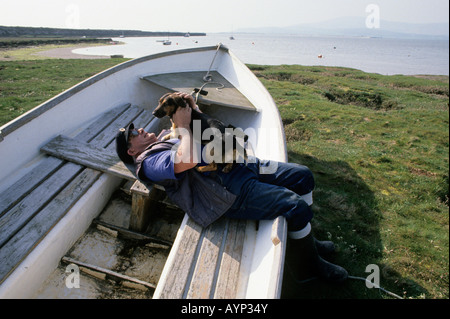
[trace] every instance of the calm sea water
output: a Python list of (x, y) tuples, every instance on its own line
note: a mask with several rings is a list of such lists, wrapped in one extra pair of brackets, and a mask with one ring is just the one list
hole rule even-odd
[(409, 75), (420, 74), (449, 75), (449, 40), (364, 38), (350, 37), (320, 37), (285, 35), (239, 34), (234, 35), (235, 40), (230, 40), (228, 34), (209, 34), (204, 37), (171, 37), (172, 45), (166, 46), (156, 40), (164, 40), (164, 38), (147, 37), (143, 38), (120, 38), (115, 39), (126, 43), (123, 45), (96, 47), (74, 50), (75, 53), (99, 55), (107, 55), (120, 54), (131, 59), (160, 52), (194, 47), (214, 45), (222, 43), (232, 50), (244, 63), (276, 65), (287, 64), (337, 66), (348, 67), (370, 72), (388, 75), (399, 74)]

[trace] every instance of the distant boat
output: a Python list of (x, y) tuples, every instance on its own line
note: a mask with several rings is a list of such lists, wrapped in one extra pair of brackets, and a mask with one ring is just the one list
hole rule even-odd
[(173, 43), (170, 41), (169, 32), (167, 35), (167, 40), (163, 40), (163, 45), (170, 45)]
[(234, 36), (233, 35), (234, 31), (233, 30), (233, 26), (231, 29), (231, 34), (229, 38), (231, 40), (235, 40)]
[(190, 37), (190, 33), (189, 32), (185, 34), (184, 37)]

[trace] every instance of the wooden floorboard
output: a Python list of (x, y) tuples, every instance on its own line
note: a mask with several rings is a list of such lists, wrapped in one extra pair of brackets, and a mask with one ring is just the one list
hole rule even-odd
[(216, 272), (219, 261), (219, 257), (222, 246), (222, 243), (224, 239), (227, 222), (226, 218), (222, 218), (209, 226), (204, 231), (204, 235), (201, 241), (201, 247), (198, 255), (195, 259), (195, 268), (187, 294), (186, 298), (193, 299), (209, 299), (214, 291), (213, 285), (215, 281)]
[(222, 218), (206, 228), (202, 228), (189, 218), (180, 239), (180, 244), (176, 250), (174, 260), (165, 266), (169, 268), (158, 298), (165, 299), (173, 299), (188, 298), (196, 299), (225, 298), (229, 299), (236, 298), (240, 271), (240, 266), (243, 250), (247, 221)]
[(89, 188), (97, 180), (101, 174), (100, 172), (88, 169), (85, 169), (44, 208), (34, 217), (12, 238), (0, 249), (0, 283), (14, 269), (42, 239)]
[[(8, 210), (26, 196), (41, 183), (62, 166), (65, 163), (59, 159), (52, 157), (50, 157), (45, 159), (22, 178), (19, 179), (0, 195), (0, 217)], [(130, 104), (125, 104), (111, 110), (98, 117), (91, 125), (76, 136), (76, 139), (85, 142), (89, 142), (97, 136), (102, 130), (130, 107)]]
[[(84, 194), (100, 176), (101, 172), (87, 168), (77, 164), (69, 163), (53, 157), (48, 157), (29, 174), (12, 185), (7, 192), (1, 194), (0, 231), (0, 284), (15, 268)], [(75, 137), (78, 141), (87, 142), (91, 145), (103, 149), (104, 153), (112, 151), (115, 146), (113, 142), (119, 128), (126, 126), (133, 120), (140, 125), (147, 125), (153, 118), (150, 112), (136, 106), (126, 104), (113, 109), (96, 118), (91, 125), (81, 132)]]

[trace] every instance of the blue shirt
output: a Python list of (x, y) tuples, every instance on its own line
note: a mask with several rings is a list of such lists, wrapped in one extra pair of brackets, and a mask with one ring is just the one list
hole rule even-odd
[[(164, 180), (171, 179), (180, 179), (184, 173), (175, 174), (174, 169), (174, 159), (176, 154), (176, 150), (169, 150), (156, 153), (149, 156), (142, 162), (142, 169), (145, 176), (150, 180), (156, 183)], [(178, 139), (171, 139), (167, 141), (176, 144), (181, 141)], [(208, 165), (202, 158), (199, 166)], [(206, 172), (202, 175), (209, 175), (209, 172)], [(202, 151), (205, 145), (201, 145)]]
[[(142, 163), (142, 167), (144, 175), (149, 179), (154, 182), (159, 182), (163, 180), (170, 179), (178, 179), (182, 174), (175, 174), (174, 169), (174, 157), (177, 151), (173, 150), (168, 150), (159, 152), (147, 157)], [(167, 141), (175, 144), (179, 142), (179, 139), (171, 139)]]

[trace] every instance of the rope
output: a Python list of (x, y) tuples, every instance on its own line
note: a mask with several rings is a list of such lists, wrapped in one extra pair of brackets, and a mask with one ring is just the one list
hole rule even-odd
[(219, 82), (213, 82), (212, 79), (212, 75), (210, 75), (211, 70), (215, 60), (222, 45), (222, 43), (219, 43), (217, 46), (216, 52), (210, 65), (208, 70), (206, 74), (203, 78), (204, 83), (205, 82), (195, 94), (194, 97), (196, 105), (198, 101), (198, 97), (200, 93), (203, 89), (206, 86), (210, 84), (215, 84), (220, 85), (214, 89), (219, 90), (224, 89), (225, 85)]
[[(369, 282), (373, 287), (378, 289), (391, 296), (398, 299), (403, 299), (402, 297), (383, 288), (371, 282), (365, 278), (361, 277), (354, 276), (348, 275), (348, 279), (359, 280), (361, 280), (365, 282)], [(296, 280), (290, 267), (289, 264), (287, 265), (291, 276), (297, 284), (304, 284), (310, 282), (314, 280), (319, 279), (319, 277), (311, 277), (304, 280)]]
[(212, 80), (212, 76), (209, 74), (213, 65), (214, 62), (217, 56), (221, 46), (222, 46), (222, 43), (218, 43), (217, 47), (216, 52), (211, 63), (206, 75), (203, 78), (204, 81), (206, 82), (210, 82)]
[(365, 278), (362, 277), (352, 276), (349, 275), (348, 278), (350, 279), (361, 280), (367, 282), (368, 282), (376, 288), (388, 294), (389, 295), (398, 299), (403, 299), (402, 297), (383, 288), (371, 282)]
[[(210, 84), (218, 84), (219, 86), (214, 89), (219, 90), (220, 90), (224, 88), (225, 87), (224, 84), (217, 82), (207, 82), (203, 84), (198, 91), (199, 92), (196, 92), (194, 96), (195, 102), (197, 104), (199, 93), (200, 95), (201, 89), (202, 91), (204, 87)], [(210, 77), (212, 78), (211, 75)]]

